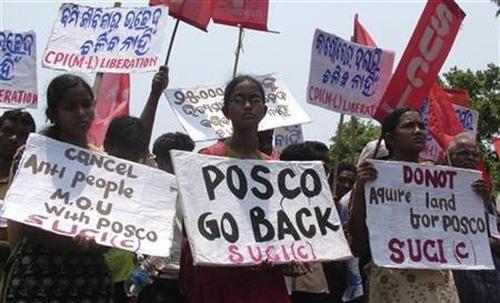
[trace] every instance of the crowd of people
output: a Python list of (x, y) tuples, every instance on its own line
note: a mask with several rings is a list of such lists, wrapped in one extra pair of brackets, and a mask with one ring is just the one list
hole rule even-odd
[[(295, 161), (323, 161), (333, 198), (332, 205), (336, 207), (355, 258), (348, 261), (300, 263), (277, 265), (267, 263), (253, 267), (221, 267), (195, 266), (188, 238), (184, 229), (179, 200), (176, 206), (176, 215), (173, 223), (174, 238), (168, 263), (153, 279), (153, 283), (144, 288), (137, 297), (127, 297), (124, 284), (138, 266), (137, 257), (131, 252), (97, 245), (93, 239), (84, 236), (68, 237), (52, 233), (10, 220), (0, 230), (1, 241), (2, 302), (14, 302), (90, 302), (154, 302), (225, 303), (256, 302), (267, 303), (310, 302), (500, 302), (500, 241), (490, 236), (490, 247), (497, 270), (481, 271), (472, 270), (462, 271), (383, 268), (373, 264), (369, 243), (364, 188), (366, 182), (378, 178), (392, 178), (379, 174), (367, 158), (418, 163), (420, 153), (425, 147), (425, 126), (419, 111), (411, 108), (400, 108), (388, 115), (382, 123), (380, 139), (368, 144), (357, 163), (339, 163), (335, 173), (329, 160), (328, 147), (321, 142), (309, 141), (288, 146), (280, 154), (272, 146), (272, 131), (259, 132), (258, 127), (267, 110), (263, 86), (252, 77), (244, 75), (234, 78), (227, 84), (224, 95), (223, 113), (231, 121), (233, 128), (232, 136), (200, 150), (201, 154), (243, 159)], [(171, 174), (175, 174), (169, 150), (193, 151), (196, 145), (187, 134), (176, 132), (163, 134), (155, 140), (151, 154), (149, 148), (158, 102), (163, 91), (168, 85), (168, 68), (162, 67), (153, 79), (150, 94), (140, 118), (128, 116), (117, 117), (110, 124), (102, 147), (91, 146), (87, 140), (87, 132), (94, 119), (94, 94), (91, 87), (80, 77), (66, 74), (53, 78), (47, 89), (47, 106), (46, 115), (51, 124), (40, 132), (44, 135), (63, 142), (157, 168)], [(9, 110), (0, 117), (0, 199), (3, 199), (16, 171), (29, 133), (35, 131), (35, 122), (28, 112), (20, 110)], [(453, 139), (447, 151), (449, 162), (440, 164), (475, 170), (479, 157), (475, 141), (466, 134), (460, 134)], [(482, 198), (486, 212), (497, 217), (491, 188), (484, 180), (478, 180), (470, 185)]]

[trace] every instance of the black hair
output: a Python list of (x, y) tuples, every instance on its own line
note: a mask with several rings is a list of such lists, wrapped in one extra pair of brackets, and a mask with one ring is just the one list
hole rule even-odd
[[(88, 83), (84, 79), (79, 76), (71, 74), (63, 74), (54, 78), (50, 83), (47, 89), (47, 104), (46, 115), (49, 120), (54, 123), (52, 115), (59, 105), (60, 100), (62, 99), (67, 90), (75, 87), (80, 85), (88, 91), (91, 96), (92, 100), (94, 100), (94, 94), (92, 89)], [(45, 135), (58, 140), (59, 134), (59, 130), (57, 125), (53, 124), (41, 132)]]
[(166, 133), (157, 138), (153, 146), (153, 154), (158, 158), (166, 161), (170, 161), (170, 150), (177, 149), (175, 150), (191, 151), (195, 148), (195, 144), (191, 138), (186, 134), (179, 132), (171, 133)]
[(282, 152), (280, 156), (280, 160), (285, 161), (325, 161), (322, 154), (329, 151), (325, 144), (317, 141), (304, 141), (306, 142), (291, 145), (287, 146)]
[(355, 165), (349, 162), (339, 162), (337, 170), (338, 174), (343, 171), (350, 171), (356, 174), (357, 170)]
[(225, 107), (227, 107), (230, 97), (233, 92), (233, 91), (237, 85), (245, 81), (249, 81), (254, 83), (258, 88), (260, 93), (261, 93), (263, 100), (264, 104), (265, 102), (265, 93), (262, 84), (257, 80), (251, 76), (247, 75), (239, 75), (231, 80), (225, 87), (223, 105)]
[(4, 122), (5, 121), (10, 120), (14, 122), (20, 123), (28, 127), (29, 127), (29, 132), (35, 132), (36, 128), (36, 125), (34, 120), (30, 113), (19, 109), (13, 109), (15, 110), (11, 110), (4, 112), (4, 113), (0, 118), (0, 126), (2, 126)]
[(135, 162), (142, 158), (147, 153), (148, 147), (148, 134), (146, 128), (140, 119), (132, 116), (121, 116), (113, 119), (109, 126), (104, 139), (104, 148), (108, 151), (114, 151), (118, 150), (118, 154), (116, 156)]
[(395, 110), (388, 115), (386, 117), (382, 122), (381, 133), (379, 140), (377, 143), (376, 149), (374, 154), (374, 158), (376, 158), (381, 139), (384, 139), (386, 148), (388, 150), (389, 154), (388, 158), (391, 158), (393, 155), (393, 149), (390, 145), (385, 138), (386, 134), (393, 134), (399, 123), (399, 118), (404, 114), (411, 111), (416, 112), (420, 115), (420, 111), (414, 108), (408, 107), (403, 107)]

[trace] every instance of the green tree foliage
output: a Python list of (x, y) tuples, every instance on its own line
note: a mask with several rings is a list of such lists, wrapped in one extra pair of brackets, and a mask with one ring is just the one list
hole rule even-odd
[(339, 152), (339, 160), (356, 164), (357, 161), (361, 152), (368, 142), (379, 138), (380, 128), (371, 121), (356, 119), (355, 126), (356, 133), (353, 137), (352, 130), (352, 120), (344, 123), (340, 148), (336, 147), (338, 131), (330, 140), (331, 141), (329, 158), (332, 165), (334, 164), (336, 152)]
[(499, 136), (500, 120), (500, 66), (493, 64), (489, 64), (485, 70), (481, 70), (474, 72), (469, 69), (463, 70), (454, 67), (449, 71), (443, 74), (443, 78), (441, 82), (447, 87), (465, 89), (469, 91), (470, 99), (470, 107), (479, 112), (478, 135), (478, 140), (482, 158), (492, 178), (494, 178), (498, 191), (500, 184), (500, 163), (491, 147), (493, 138)]

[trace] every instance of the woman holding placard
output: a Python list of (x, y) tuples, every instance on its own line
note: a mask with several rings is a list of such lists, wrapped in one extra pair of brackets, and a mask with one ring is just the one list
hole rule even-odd
[[(102, 254), (93, 240), (82, 236), (71, 238), (48, 232), (13, 221), (9, 221), (8, 226), (9, 240), (13, 251), (8, 261), (2, 296), (4, 302), (112, 302), (112, 283), (110, 275)], [(53, 124), (43, 133), (48, 137), (81, 147), (91, 149), (87, 143), (86, 134), (94, 118), (94, 96), (91, 87), (80, 77), (68, 74), (64, 74), (54, 78), (48, 86), (46, 116)], [(13, 171), (15, 171), (21, 158), (22, 150), (19, 151), (14, 160)]]
[[(368, 276), (369, 302), (459, 302), (451, 270), (444, 270), (397, 269), (379, 267), (371, 262), (365, 268)], [(388, 115), (382, 123), (382, 137), (389, 152), (389, 160), (418, 163), (420, 153), (425, 147), (425, 127), (420, 114), (417, 110), (409, 108), (400, 108)], [(376, 169), (368, 162), (362, 162), (357, 169), (357, 180), (353, 192), (353, 202), (348, 225), (352, 236), (352, 249), (354, 254), (361, 257), (370, 255), (370, 250), (366, 220), (366, 212), (364, 186), (367, 181), (390, 176), (378, 176)]]
[[(281, 266), (262, 266), (250, 268), (232, 267), (216, 267), (194, 266), (188, 240), (184, 237), (182, 245), (182, 251), (180, 275), (181, 286), (186, 294), (190, 303), (213, 302), (225, 302), (240, 303), (244, 302), (281, 303), (289, 302), (288, 296), (283, 277)], [(265, 115), (267, 110), (264, 91), (260, 83), (252, 77), (246, 76), (240, 76), (233, 79), (226, 87), (224, 97), (223, 114), (232, 121), (233, 135), (225, 141), (221, 141), (200, 151), (203, 154), (244, 159), (252, 159), (271, 160), (268, 156), (259, 151), (258, 126)], [(305, 266), (296, 270), (295, 274), (305, 273)]]

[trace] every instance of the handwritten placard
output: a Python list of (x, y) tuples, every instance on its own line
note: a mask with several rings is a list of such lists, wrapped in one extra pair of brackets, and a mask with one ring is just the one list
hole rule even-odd
[(373, 115), (390, 79), (394, 58), (394, 52), (366, 46), (347, 41), (335, 35), (316, 29), (313, 39), (309, 79), (306, 94), (307, 102), (330, 110), (356, 116), (369, 117)]
[(156, 70), (163, 62), (159, 56), (163, 43), (166, 27), (167, 13), (164, 6), (159, 6), (139, 8), (103, 8), (83, 6), (66, 3), (61, 5), (58, 16), (56, 20), (42, 61), (44, 67), (73, 71), (96, 72), (113, 72), (117, 73), (140, 72)]
[[(476, 137), (477, 133), (479, 116), (479, 112), (469, 108), (454, 104), (453, 105), (454, 110), (464, 130), (470, 134), (474, 138)], [(424, 160), (429, 160), (435, 162), (443, 161), (446, 157), (445, 152), (438, 143), (430, 132), (427, 132), (426, 137), (426, 146), (424, 150), (420, 153), (420, 158)], [(429, 112), (429, 103), (427, 98), (422, 104), (421, 108), (422, 118), (424, 123), (428, 128)]]
[[(232, 133), (232, 127), (231, 122), (222, 114), (224, 90), (225, 84), (208, 86), (202, 86), (186, 89), (169, 89), (164, 92), (170, 105), (181, 124), (194, 141), (201, 141), (229, 137)], [(278, 74), (273, 73), (254, 77), (262, 83), (266, 96), (266, 103), (268, 110), (266, 115), (259, 125), (259, 130), (264, 130), (310, 122), (310, 118), (299, 105), (288, 89), (284, 84)]]
[(275, 149), (281, 152), (288, 146), (293, 144), (297, 144), (303, 142), (303, 134), (301, 125), (294, 125), (292, 126), (282, 127), (274, 129), (274, 145)]
[(189, 238), (195, 264), (204, 264), (238, 266), (259, 264), (267, 260), (273, 263), (286, 263), (294, 261), (311, 261), (340, 260), (350, 258), (351, 253), (343, 232), (340, 220), (333, 202), (323, 166), (320, 162), (291, 162), (248, 160), (239, 160), (178, 151), (171, 151), (183, 208), (185, 227)]
[(403, 162), (370, 160), (378, 172), (378, 178), (365, 184), (365, 195), (370, 244), (373, 260), (378, 266), (399, 268), (442, 269), (494, 269), (488, 239), (488, 225), (485, 215), (482, 198), (472, 190), (471, 184), (482, 176), (478, 171), (460, 169), (444, 166), (421, 165)]
[(2, 30), (0, 33), (0, 107), (11, 108), (36, 108), (38, 101), (37, 81), (36, 58), (36, 35), (34, 31), (24, 32), (15, 32)]
[(73, 236), (80, 234), (94, 237), (98, 244), (156, 256), (168, 256), (173, 234), (172, 228), (177, 194), (175, 177), (157, 169), (83, 149), (36, 134), (31, 134), (29, 138), (15, 178), (6, 196), (2, 217), (40, 228), (60, 235)]

